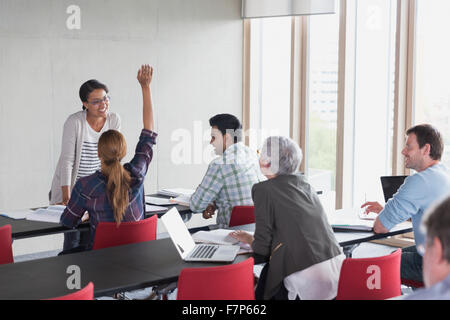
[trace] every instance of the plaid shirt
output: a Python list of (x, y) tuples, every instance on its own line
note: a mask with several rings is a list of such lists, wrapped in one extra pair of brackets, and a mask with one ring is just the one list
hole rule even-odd
[(203, 212), (209, 204), (215, 201), (218, 209), (217, 219), (217, 223), (220, 228), (228, 227), (230, 219), (232, 208), (238, 205), (253, 205), (251, 190), (253, 185), (265, 179), (260, 170), (257, 154), (240, 142), (232, 145), (227, 148), (221, 157), (216, 159), (211, 162), (201, 183), (191, 197), (190, 202), (190, 207), (193, 212)]
[[(79, 179), (73, 188), (69, 202), (61, 217), (60, 222), (63, 225), (71, 228), (75, 227), (79, 224), (84, 213), (88, 210), (90, 223), (90, 243), (88, 248), (92, 248), (93, 243), (97, 226), (100, 221), (109, 222), (115, 222), (113, 210), (108, 200), (106, 190), (106, 178), (99, 170), (93, 174)], [(131, 180), (129, 195), (130, 202), (123, 217), (123, 221), (134, 221), (143, 220), (145, 211), (144, 202), (144, 179), (153, 156), (153, 146), (156, 142), (157, 133), (143, 129), (136, 147), (135, 156), (130, 162), (125, 164), (124, 168), (130, 172)]]

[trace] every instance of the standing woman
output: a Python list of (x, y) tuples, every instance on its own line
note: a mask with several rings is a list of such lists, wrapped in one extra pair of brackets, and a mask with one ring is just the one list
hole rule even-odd
[[(81, 100), (83, 104), (83, 110), (70, 115), (64, 124), (61, 153), (53, 178), (50, 194), (50, 204), (62, 204), (66, 205), (69, 201), (71, 191), (75, 183), (81, 178), (90, 175), (100, 168), (101, 164), (97, 152), (97, 145), (100, 135), (109, 129), (120, 130), (121, 123), (120, 118), (117, 114), (109, 111), (109, 99), (107, 86), (96, 80), (93, 79), (86, 82), (80, 87), (79, 94)], [(77, 246), (85, 240), (86, 233), (77, 232), (65, 233), (63, 250), (67, 250)]]
[(126, 142), (122, 134), (116, 130), (109, 130), (103, 133), (98, 142), (98, 153), (101, 163), (101, 169), (90, 175), (79, 179), (73, 188), (69, 202), (61, 217), (60, 223), (71, 228), (76, 227), (82, 220), (83, 215), (87, 210), (90, 221), (90, 240), (88, 246), (84, 249), (92, 249), (96, 228), (99, 222), (116, 222), (118, 226), (123, 221), (137, 221), (143, 219), (145, 210), (143, 184), (148, 168), (153, 156), (153, 146), (156, 142), (157, 133), (153, 132), (154, 128), (153, 112), (150, 89), (153, 72), (152, 66), (144, 65), (140, 69), (137, 77), (142, 89), (143, 101), (143, 126), (133, 159), (122, 166), (121, 161), (126, 156)]

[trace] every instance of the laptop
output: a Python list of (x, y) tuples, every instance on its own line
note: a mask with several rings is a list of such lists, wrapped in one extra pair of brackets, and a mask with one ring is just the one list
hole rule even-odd
[(390, 198), (392, 198), (399, 188), (404, 182), (404, 180), (409, 176), (382, 176), (384, 177), (380, 177), (385, 200), (386, 204)]
[(161, 219), (169, 234), (179, 254), (184, 261), (217, 262), (232, 262), (235, 258), (240, 248), (238, 245), (227, 245), (205, 244), (196, 244), (183, 221), (176, 207), (174, 207), (161, 217)]

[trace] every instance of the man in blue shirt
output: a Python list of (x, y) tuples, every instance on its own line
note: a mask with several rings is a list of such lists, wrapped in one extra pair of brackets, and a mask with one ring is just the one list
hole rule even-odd
[(450, 191), (450, 170), (440, 162), (443, 152), (443, 142), (440, 134), (433, 126), (425, 124), (416, 126), (408, 130), (406, 145), (402, 152), (405, 158), (405, 166), (418, 172), (406, 178), (404, 183), (397, 192), (386, 204), (384, 208), (377, 202), (366, 202), (361, 206), (366, 208), (366, 213), (371, 212), (379, 213), (373, 228), (375, 233), (386, 233), (396, 225), (408, 219), (412, 221), (416, 246), (405, 248), (402, 250), (401, 271), (401, 278), (405, 279), (422, 282), (422, 255), (418, 253), (416, 247), (424, 243), (424, 235), (420, 229), (423, 214), (432, 204), (448, 195)]
[(423, 276), (426, 289), (420, 289), (405, 297), (406, 300), (450, 300), (450, 197), (446, 199), (435, 208), (426, 213), (423, 219), (423, 226), (426, 232), (426, 242), (424, 246), (418, 246), (418, 251), (421, 252), (424, 250), (423, 261)]

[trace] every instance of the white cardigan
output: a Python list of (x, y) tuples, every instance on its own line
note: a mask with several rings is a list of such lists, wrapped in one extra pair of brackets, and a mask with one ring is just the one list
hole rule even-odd
[[(51, 188), (50, 200), (50, 204), (54, 204), (62, 202), (62, 192), (61, 187), (66, 185), (70, 186), (71, 191), (73, 187), (78, 173), (80, 163), (82, 144), (84, 140), (85, 126), (89, 125), (86, 120), (86, 116), (87, 112), (84, 110), (75, 113), (69, 116), (64, 125), (61, 152), (60, 156), (54, 175)], [(121, 125), (121, 120), (118, 114), (109, 111), (106, 121), (108, 122), (109, 128), (120, 131)]]

